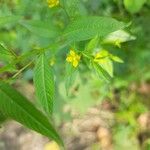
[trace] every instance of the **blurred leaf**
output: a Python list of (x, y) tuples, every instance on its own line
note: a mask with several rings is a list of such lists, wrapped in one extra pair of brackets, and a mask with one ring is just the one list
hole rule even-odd
[[(55, 121), (56, 125), (59, 126), (64, 122), (67, 122), (72, 120), (72, 118), (71, 113), (66, 112), (65, 113), (64, 108), (66, 104), (66, 101), (64, 101), (68, 98), (69, 98), (66, 94), (66, 90), (64, 86), (65, 84), (65, 80), (62, 84), (58, 85), (57, 84), (58, 90), (56, 90), (56, 96), (54, 104), (54, 110), (53, 114)], [(63, 93), (63, 96), (59, 94)]]
[(92, 16), (94, 17), (89, 16), (91, 17), (85, 17), (79, 18), (70, 23), (66, 29), (64, 33), (64, 37), (66, 37), (70, 42), (77, 41), (82, 41), (87, 40), (93, 38), (97, 35), (99, 37), (103, 37), (114, 31), (122, 29), (126, 27), (127, 25), (125, 23), (117, 21), (117, 20), (111, 18), (105, 17), (100, 17)]
[(7, 72), (11, 72), (12, 73), (16, 71), (17, 70), (15, 66), (13, 64), (10, 64), (6, 65), (2, 67), (0, 67), (0, 73)]
[(73, 18), (85, 15), (86, 13), (86, 9), (85, 11), (84, 4), (83, 6), (80, 0), (70, 0), (72, 1), (68, 0), (64, 0), (63, 3), (64, 1), (64, 7), (69, 17)]
[(11, 24), (16, 22), (21, 18), (17, 16), (3, 16), (5, 17), (0, 17), (0, 28), (8, 24)]
[(91, 146), (91, 150), (101, 150), (100, 145), (100, 143), (98, 142), (96, 143), (95, 143)]
[(37, 96), (39, 104), (40, 104), (45, 112), (49, 115), (51, 115), (53, 111), (53, 107), (54, 93), (55, 90), (54, 77), (52, 70), (52, 69), (49, 64), (49, 62), (45, 54), (41, 54), (43, 55), (40, 55), (36, 63), (35, 69), (34, 72), (34, 82)]
[(59, 32), (58, 33), (58, 29), (51, 23), (53, 22), (48, 22), (48, 21), (46, 22), (38, 20), (33, 20), (29, 21), (21, 21), (21, 25), (22, 25), (28, 29), (28, 30), (37, 35), (40, 36), (48, 38), (53, 38), (57, 36)]
[(7, 62), (11, 60), (12, 56), (12, 53), (10, 51), (0, 44), (0, 59), (4, 61), (8, 61)]
[(112, 33), (111, 33), (107, 36), (106, 37), (103, 41), (103, 43), (110, 43), (115, 44), (116, 42), (120, 42), (121, 43), (129, 41), (134, 40), (137, 38), (131, 35), (127, 32), (123, 30), (119, 30), (117, 31), (116, 31)]
[(100, 64), (102, 68), (107, 71), (108, 74), (112, 77), (113, 77), (113, 65), (112, 61), (108, 58), (104, 58), (103, 60), (102, 58), (100, 63), (99, 61), (99, 66)]
[(70, 100), (70, 97), (68, 101), (68, 102), (71, 106), (72, 109), (80, 115), (82, 115), (86, 113), (89, 108), (96, 104), (97, 100), (96, 102), (97, 99), (93, 99), (91, 92), (92, 86), (89, 84), (85, 86), (85, 84), (80, 84), (78, 91), (76, 91), (76, 95)]
[(148, 0), (124, 0), (124, 5), (127, 10), (131, 13), (136, 13), (140, 11), (140, 10), (146, 2)]
[(132, 128), (128, 126), (126, 127), (122, 125), (123, 126), (119, 126), (114, 134), (114, 140), (115, 144), (114, 147), (115, 145), (114, 149), (117, 150), (128, 150), (126, 149), (133, 150), (140, 150), (138, 142), (136, 138), (136, 136), (134, 136), (133, 132), (134, 132)]
[(97, 47), (99, 40), (98, 36), (97, 36), (91, 40), (90, 41), (87, 45), (85, 51), (85, 52), (90, 53), (92, 53), (95, 48)]
[(93, 62), (93, 66), (98, 76), (102, 79), (103, 79), (108, 82), (110, 81), (111, 77), (107, 71), (103, 69), (103, 67), (97, 63)]
[(0, 112), (0, 124), (1, 124), (7, 119), (1, 111)]
[(67, 95), (69, 94), (69, 90), (70, 88), (73, 84), (75, 80), (77, 75), (77, 71), (76, 68), (75, 68), (70, 64), (66, 63), (66, 80), (65, 84)]
[(150, 150), (150, 138), (148, 138), (144, 143), (144, 150)]
[(120, 58), (117, 56), (112, 55), (110, 56), (112, 60), (119, 63), (123, 63), (124, 61)]
[(0, 66), (0, 73), (7, 72), (11, 72), (16, 71), (16, 67), (15, 66), (12, 62), (12, 61), (14, 57), (14, 55), (7, 49), (2, 45), (0, 43), (0, 60), (3, 62), (0, 62), (2, 66)]
[(2, 82), (0, 84), (0, 98), (1, 96), (0, 103), (0, 109), (3, 114), (8, 117), (15, 120), (20, 123), (31, 129), (36, 131), (48, 137), (49, 138), (51, 138), (61, 145), (63, 145), (63, 143), (61, 139), (52, 125), (48, 120), (40, 111), (35, 108), (31, 102), (30, 102), (23, 96), (9, 85)]
[(126, 27), (126, 24), (122, 22), (120, 22), (114, 19), (107, 17), (100, 17), (92, 16), (94, 17), (89, 16), (91, 17), (83, 17), (75, 20), (69, 24), (64, 33), (64, 37), (68, 39), (70, 42), (77, 41), (82, 41), (90, 39), (95, 37), (96, 35), (100, 37), (103, 37), (109, 34), (110, 33), (114, 32), (114, 31), (122, 29)]

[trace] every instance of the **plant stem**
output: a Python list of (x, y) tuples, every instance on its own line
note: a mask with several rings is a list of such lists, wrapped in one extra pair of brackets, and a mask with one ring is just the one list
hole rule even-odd
[(19, 74), (29, 66), (31, 65), (33, 61), (30, 62), (22, 68), (15, 74), (13, 75), (12, 79), (16, 78)]

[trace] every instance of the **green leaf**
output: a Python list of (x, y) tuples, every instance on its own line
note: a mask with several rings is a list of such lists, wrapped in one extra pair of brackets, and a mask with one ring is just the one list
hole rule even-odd
[(52, 125), (48, 120), (39, 110), (35, 108), (31, 102), (30, 102), (23, 96), (9, 85), (2, 82), (0, 84), (0, 111), (6, 116), (12, 119), (13, 119), (27, 127), (40, 133), (41, 134), (46, 136), (54, 140), (61, 145), (63, 145), (63, 143), (60, 137)]
[(5, 17), (0, 17), (0, 28), (8, 24), (10, 24), (14, 23), (18, 21), (20, 17), (16, 16), (3, 16)]
[(45, 54), (41, 54), (43, 55), (40, 55), (37, 61), (34, 72), (34, 81), (36, 92), (36, 93), (38, 100), (39, 103), (42, 107), (45, 112), (49, 115), (51, 115), (53, 111), (53, 106), (54, 94), (55, 88), (54, 81), (54, 77), (53, 73)]
[(80, 0), (70, 0), (72, 1), (68, 0), (64, 0), (63, 3), (65, 4), (63, 4), (66, 11), (69, 17), (73, 18), (81, 16), (86, 15), (86, 10), (82, 4)]
[(57, 36), (58, 34), (58, 29), (51, 23), (53, 22), (46, 22), (38, 20), (33, 20), (29, 21), (22, 21), (21, 24), (22, 25), (25, 27), (31, 32), (39, 36), (48, 38), (52, 38)]
[(68, 95), (70, 87), (72, 86), (76, 78), (77, 74), (77, 69), (72, 66), (71, 64), (67, 63), (66, 66), (66, 80), (65, 84), (67, 95)]
[(113, 77), (113, 65), (112, 61), (108, 58), (104, 58), (102, 63), (99, 63), (99, 66), (100, 64), (102, 68), (112, 77)]
[(124, 0), (124, 5), (127, 10), (131, 13), (136, 13), (140, 11), (140, 10), (146, 2), (148, 0)]
[(95, 62), (99, 65), (112, 77), (113, 77), (113, 64), (111, 59), (110, 58), (111, 54), (106, 50), (105, 49), (101, 49), (95, 56), (94, 61)]
[(0, 69), (0, 73), (7, 72), (12, 72), (16, 71), (16, 68), (13, 62), (14, 58), (14, 55), (16, 54), (14, 54), (9, 50), (2, 45), (0, 43), (0, 58), (1, 64)]
[(92, 53), (97, 46), (99, 41), (99, 40), (98, 36), (94, 36), (96, 37), (91, 40), (90, 41), (87, 45), (85, 51), (85, 52), (89, 54), (90, 53)]
[(90, 107), (94, 106), (95, 105), (97, 101), (96, 100), (98, 99), (93, 98), (91, 92), (91, 91), (93, 88), (93, 87), (90, 83), (90, 85), (86, 83), (86, 87), (85, 84), (80, 84), (79, 87), (78, 91), (77, 91), (75, 96), (71, 98), (69, 98), (68, 104), (70, 104), (71, 108), (72, 109), (76, 112), (80, 113), (78, 114), (80, 115), (84, 115)]
[(12, 73), (18, 70), (16, 68), (13, 64), (9, 64), (1, 67), (0, 68), (0, 73), (7, 72), (11, 72)]
[(6, 118), (7, 119), (1, 111), (0, 112), (0, 124), (2, 124), (5, 120), (6, 122)]
[(103, 37), (115, 31), (125, 28), (127, 25), (124, 23), (108, 17), (103, 17), (92, 16), (88, 17), (83, 17), (75, 20), (68, 25), (64, 33), (64, 37), (68, 39), (68, 41), (72, 42), (75, 41), (82, 41), (90, 39), (95, 37), (96, 35), (100, 37)]
[(111, 33), (107, 36), (106, 37), (103, 41), (103, 43), (109, 43), (116, 44), (117, 42), (121, 43), (129, 41), (134, 40), (137, 38), (131, 35), (127, 32), (123, 30), (119, 30), (117, 31), (116, 31), (112, 33)]
[(120, 58), (117, 56), (112, 55), (110, 56), (112, 60), (119, 63), (123, 63), (124, 61)]
[(10, 61), (10, 60), (12, 57), (12, 55), (10, 51), (0, 44), (0, 59), (4, 61)]
[(111, 77), (107, 71), (103, 69), (103, 67), (97, 63), (94, 63), (93, 61), (93, 66), (97, 74), (100, 78), (106, 80), (104, 81), (109, 82), (111, 78)]

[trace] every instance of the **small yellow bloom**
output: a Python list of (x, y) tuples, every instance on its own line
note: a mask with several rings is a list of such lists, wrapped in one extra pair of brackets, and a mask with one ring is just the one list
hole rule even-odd
[(47, 0), (48, 6), (51, 8), (59, 5), (59, 0)]
[(81, 56), (80, 56), (72, 49), (71, 49), (69, 54), (66, 59), (66, 61), (72, 64), (74, 66), (72, 67), (77, 67), (79, 63)]

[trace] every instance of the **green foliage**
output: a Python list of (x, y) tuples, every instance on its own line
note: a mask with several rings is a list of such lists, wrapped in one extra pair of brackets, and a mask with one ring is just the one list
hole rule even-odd
[(120, 149), (124, 150), (129, 149), (135, 150), (139, 150), (138, 142), (136, 138), (135, 138), (131, 132), (133, 131), (133, 129), (129, 127), (123, 126), (119, 126), (116, 132), (115, 133), (114, 137), (115, 143), (115, 150), (120, 150)]
[(136, 13), (140, 11), (140, 10), (146, 2), (148, 0), (124, 0), (124, 4), (126, 9), (131, 13)]
[(112, 33), (111, 32), (108, 36), (107, 35), (103, 41), (103, 43), (107, 43), (114, 44), (117, 46), (119, 46), (116, 44), (121, 44), (121, 43), (129, 41), (134, 40), (137, 38), (133, 36), (127, 32), (123, 30), (119, 30), (117, 31), (116, 31)]
[(15, 16), (2, 16), (4, 17), (0, 17), (0, 28), (6, 25), (18, 22), (20, 18), (21, 17)]
[(114, 31), (122, 29), (126, 27), (127, 25), (125, 23), (117, 21), (117, 20), (111, 18), (105, 17), (89, 16), (91, 17), (85, 17), (77, 19), (71, 22), (65, 30), (64, 35), (64, 37), (68, 39), (71, 42), (82, 41), (90, 39), (95, 37), (96, 35), (100, 37), (103, 37)]
[[(62, 144), (62, 142), (57, 132), (54, 128), (52, 122), (60, 124), (70, 118), (73, 111), (79, 115), (83, 115), (90, 107), (99, 104), (105, 99), (110, 100), (116, 107), (113, 113), (116, 120), (115, 129), (114, 139), (115, 149), (138, 149), (137, 138), (138, 131), (137, 128), (137, 117), (141, 114), (147, 111), (148, 104), (147, 96), (142, 97), (139, 93), (139, 83), (149, 83), (150, 79), (150, 74), (149, 70), (150, 66), (149, 39), (150, 32), (149, 23), (149, 1), (143, 0), (84, 0), (60, 0), (60, 4), (50, 9), (45, 1), (36, 0), (16, 1), (10, 1), (8, 0), (0, 2), (0, 80), (7, 82), (9, 84), (0, 83), (0, 122), (6, 119), (13, 119), (19, 122), (23, 125), (40, 133)], [(11, 87), (9, 86), (18, 80), (23, 81), (30, 81), (31, 83), (33, 78), (37, 99), (36, 104), (50, 119), (50, 123), (44, 114), (41, 112), (23, 96)], [(70, 57), (71, 61), (67, 61), (69, 49), (73, 50), (77, 54)], [(133, 91), (131, 86), (136, 83), (136, 89), (138, 92)], [(70, 108), (70, 112), (64, 112), (65, 105)], [(72, 65), (74, 61), (78, 65)], [(99, 149), (96, 145), (93, 149)], [(132, 21), (132, 23), (124, 23)], [(145, 144), (149, 145), (149, 142)]]
[(1, 60), (9, 62), (13, 56), (12, 55), (10, 51), (0, 44), (0, 58)]
[(0, 69), (0, 73), (7, 72), (14, 72), (16, 69), (15, 65), (13, 61), (14, 57), (15, 59), (15, 53), (14, 55), (13, 51), (9, 50), (0, 44), (0, 59), (3, 63), (3, 65)]
[(54, 77), (52, 69), (52, 67), (50, 67), (48, 60), (45, 54), (41, 54), (38, 59), (35, 67), (34, 74), (34, 82), (37, 96), (39, 104), (48, 115), (51, 115), (53, 110), (54, 93), (55, 92)]
[(2, 112), (0, 112), (0, 124), (1, 124), (5, 121), (6, 121), (7, 118), (6, 118)]
[(90, 84), (85, 87), (84, 84), (81, 84), (79, 89), (80, 91), (75, 95), (77, 96), (73, 97), (71, 101), (68, 101), (68, 103), (73, 107), (71, 107), (73, 110), (78, 112), (80, 116), (81, 115), (82, 115), (86, 113), (88, 109), (88, 107), (89, 109), (92, 105), (93, 107), (96, 101), (96, 99), (93, 100), (92, 98), (92, 94), (90, 92), (91, 88), (93, 88), (91, 84), (90, 86)]
[(85, 53), (91, 54), (94, 50), (95, 49), (98, 47), (99, 39), (99, 37), (97, 36), (91, 40), (90, 41), (87, 45), (85, 49)]
[(66, 64), (66, 80), (65, 84), (67, 95), (69, 94), (69, 90), (70, 88), (73, 84), (76, 78), (77, 72), (77, 71), (72, 65), (68, 64)]
[(113, 56), (112, 54), (111, 58), (112, 60), (119, 63), (123, 63), (123, 60), (120, 58), (116, 56)]
[(72, 19), (77, 18), (77, 17), (86, 15), (86, 11), (80, 0), (71, 0), (73, 1), (67, 0), (63, 0), (63, 4), (68, 16)]
[[(105, 81), (109, 81), (111, 77), (109, 74), (110, 73), (107, 73), (110, 71), (110, 67), (108, 72), (105, 70), (101, 67), (102, 66), (96, 63), (93, 63), (93, 66), (95, 70), (99, 77), (105, 80)], [(111, 69), (112, 69), (112, 68), (111, 67)]]
[(58, 28), (53, 25), (52, 22), (49, 22), (37, 20), (33, 20), (31, 21), (22, 21), (21, 24), (22, 25), (27, 28), (27, 29), (33, 33), (42, 37), (51, 38), (53, 38), (57, 36), (59, 32), (57, 31), (59, 31)]
[(3, 114), (9, 118), (13, 119), (19, 122), (27, 127), (40, 133), (46, 136), (55, 140), (60, 144), (62, 145), (62, 141), (53, 126), (48, 120), (39, 110), (35, 108), (31, 102), (30, 102), (23, 96), (7, 84), (1, 82), (0, 85), (0, 93), (1, 97), (0, 102), (0, 109)]

